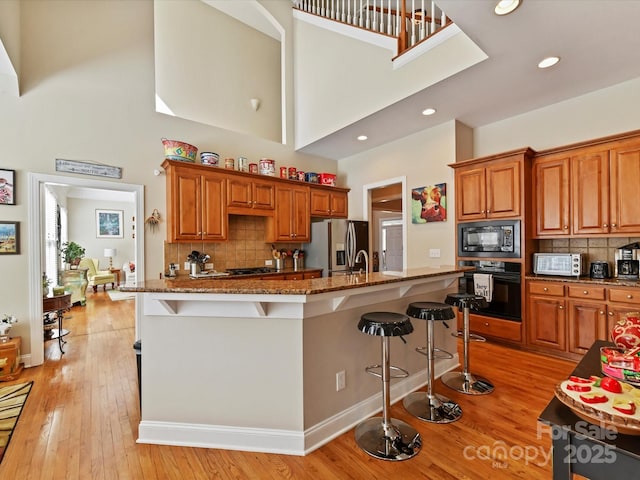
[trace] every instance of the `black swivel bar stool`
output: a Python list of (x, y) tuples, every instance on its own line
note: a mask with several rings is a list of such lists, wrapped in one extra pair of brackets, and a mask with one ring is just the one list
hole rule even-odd
[(429, 302), (416, 302), (409, 305), (406, 312), (408, 316), (426, 321), (426, 336), (427, 344), (426, 348), (415, 348), (418, 352), (427, 356), (427, 392), (414, 392), (406, 396), (403, 402), (405, 409), (414, 416), (426, 421), (436, 423), (448, 423), (458, 420), (462, 415), (462, 410), (458, 404), (445, 396), (434, 393), (433, 389), (435, 381), (434, 374), (434, 359), (439, 358), (452, 358), (453, 354), (441, 350), (435, 347), (434, 326), (435, 321), (445, 321), (455, 318), (455, 314), (451, 306), (445, 303)]
[(469, 366), (469, 343), (471, 339), (478, 341), (485, 341), (484, 338), (470, 333), (469, 316), (471, 309), (485, 308), (488, 304), (484, 297), (472, 294), (460, 293), (447, 295), (445, 303), (456, 306), (463, 312), (463, 371), (449, 372), (442, 376), (443, 383), (449, 387), (462, 393), (474, 395), (488, 394), (494, 391), (494, 385), (488, 380), (482, 377), (470, 373)]
[[(414, 330), (409, 318), (402, 314), (390, 312), (373, 312), (362, 315), (357, 327), (363, 333), (382, 337), (382, 364), (366, 367), (366, 372), (382, 378), (383, 387), (383, 403), (382, 418), (378, 417), (369, 418), (358, 424), (355, 430), (355, 436), (358, 446), (375, 458), (394, 461), (406, 460), (418, 454), (422, 443), (420, 435), (414, 428), (400, 420), (389, 418), (390, 406), (390, 378), (408, 377), (408, 372), (398, 367), (390, 366), (389, 355), (389, 340), (391, 336), (401, 336), (409, 334)], [(399, 373), (391, 375), (392, 370)], [(380, 374), (376, 369), (382, 369)]]

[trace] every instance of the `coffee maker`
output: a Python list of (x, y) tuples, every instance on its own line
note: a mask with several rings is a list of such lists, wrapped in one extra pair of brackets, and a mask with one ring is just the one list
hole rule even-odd
[(615, 253), (615, 276), (619, 278), (630, 279), (638, 279), (640, 270), (640, 262), (638, 259), (638, 249), (640, 249), (640, 242), (635, 242), (619, 248)]

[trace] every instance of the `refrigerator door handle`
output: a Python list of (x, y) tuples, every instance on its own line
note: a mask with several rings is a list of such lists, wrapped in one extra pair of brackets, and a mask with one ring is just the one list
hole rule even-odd
[(347, 265), (349, 269), (353, 268), (355, 264), (355, 230), (353, 225), (354, 224), (350, 222), (347, 227), (346, 243), (346, 247)]

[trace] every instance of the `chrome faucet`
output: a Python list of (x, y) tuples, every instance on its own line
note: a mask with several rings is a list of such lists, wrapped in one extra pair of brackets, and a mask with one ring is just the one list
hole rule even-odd
[[(368, 276), (369, 270), (369, 260), (368, 253), (364, 250), (359, 250), (356, 255), (355, 262), (360, 262), (362, 257), (360, 256), (364, 254), (365, 268), (365, 272)], [(360, 273), (362, 273), (362, 269), (360, 269)]]

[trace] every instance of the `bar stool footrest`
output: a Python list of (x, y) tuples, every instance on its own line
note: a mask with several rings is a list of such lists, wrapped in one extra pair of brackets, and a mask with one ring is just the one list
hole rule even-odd
[[(391, 373), (390, 378), (394, 379), (395, 378), (405, 378), (409, 376), (409, 372), (406, 370), (396, 366), (391, 366), (388, 368), (392, 371), (398, 372), (400, 373), (392, 374)], [(367, 373), (377, 377), (382, 378), (382, 365), (372, 365), (365, 368), (365, 370)], [(380, 372), (376, 371), (376, 370), (380, 369)]]
[[(469, 339), (470, 341), (479, 342), (486, 342), (486, 338), (482, 336), (472, 333), (469, 334)], [(462, 331), (457, 331), (459, 332), (454, 332), (450, 334), (453, 336), (459, 338), (464, 338), (464, 332)]]

